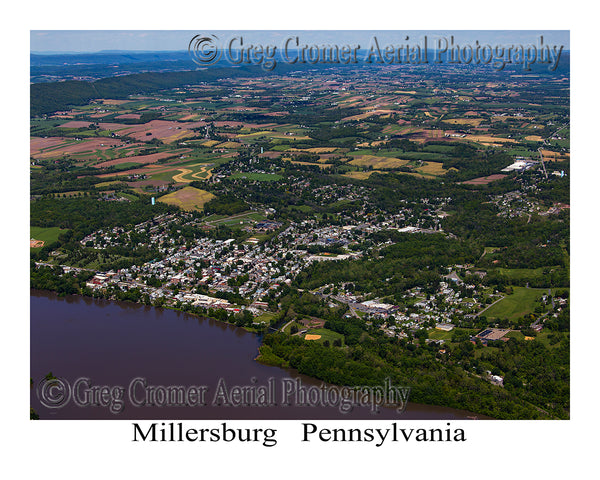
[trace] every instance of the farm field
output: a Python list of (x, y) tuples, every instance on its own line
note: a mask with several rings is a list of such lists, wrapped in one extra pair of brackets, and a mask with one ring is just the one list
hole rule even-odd
[(132, 163), (133, 164), (146, 164), (155, 163), (161, 160), (172, 158), (191, 152), (191, 149), (174, 149), (147, 155), (132, 156), (111, 160), (92, 165), (95, 168), (106, 168), (114, 166)]
[(434, 340), (439, 340), (450, 341), (454, 333), (454, 331), (446, 331), (435, 329), (428, 331), (428, 338)]
[(181, 189), (158, 198), (157, 201), (176, 206), (188, 211), (202, 211), (204, 204), (216, 197), (209, 192), (188, 186)]
[(486, 146), (501, 145), (505, 143), (515, 143), (516, 141), (511, 138), (507, 138), (499, 137), (488, 135), (474, 135), (468, 134), (462, 140), (470, 141), (481, 144)]
[(344, 173), (342, 176), (355, 179), (362, 180), (368, 179), (373, 173), (388, 173), (383, 171), (377, 170), (372, 170), (367, 172), (361, 171), (353, 171)]
[(442, 163), (436, 162), (432, 162), (426, 161), (419, 167), (415, 168), (415, 171), (424, 175), (438, 176), (446, 174), (448, 170), (444, 169)]
[(330, 168), (332, 166), (328, 164), (319, 163), (315, 163), (307, 162), (292, 160), (288, 157), (283, 157), (282, 160), (290, 161), (291, 163), (299, 165), (308, 166), (316, 166), (322, 169)]
[(46, 159), (61, 158), (66, 155), (74, 156), (72, 158), (78, 158), (82, 156), (86, 158), (104, 158), (103, 152), (113, 149), (124, 152), (133, 147), (132, 145), (125, 145), (120, 139), (106, 138), (94, 138), (82, 140), (76, 140), (72, 138), (64, 137), (50, 137), (46, 138), (32, 137), (30, 140), (30, 157), (37, 159)]
[(108, 182), (103, 182), (95, 184), (94, 187), (98, 189), (114, 186), (121, 185), (126, 185), (126, 182), (118, 181), (106, 181)]
[(205, 127), (206, 122), (179, 122), (164, 120), (153, 120), (147, 123), (138, 125), (131, 125), (107, 122), (98, 124), (101, 129), (117, 133), (120, 135), (126, 135), (141, 141), (147, 141), (155, 138), (165, 143), (172, 143), (185, 138), (198, 135), (198, 133), (191, 130), (195, 128)]
[[(195, 164), (191, 165), (186, 165), (190, 168), (179, 168), (173, 169), (181, 172), (170, 177), (174, 182), (179, 183), (189, 183), (196, 180), (205, 180), (211, 177), (212, 164)], [(168, 171), (170, 172), (166, 172), (168, 176), (172, 171)]]
[(495, 174), (484, 177), (480, 177), (476, 178), (466, 181), (462, 182), (463, 184), (476, 185), (484, 185), (503, 178), (507, 177), (507, 175), (503, 174)]
[(560, 161), (569, 160), (570, 158), (570, 153), (561, 153), (545, 149), (542, 149), (541, 152), (544, 158), (544, 161)]
[(266, 130), (245, 134), (239, 134), (234, 138), (247, 142), (263, 138), (270, 139), (282, 139), (293, 142), (300, 140), (310, 140), (310, 137), (303, 135), (289, 135), (285, 132)]
[(395, 124), (391, 125), (388, 125), (383, 128), (382, 133), (390, 135), (395, 135), (400, 133), (404, 131), (405, 127)]
[(459, 119), (444, 119), (443, 121), (446, 123), (458, 125), (467, 125), (475, 127), (479, 126), (482, 123), (483, 119), (479, 118), (461, 118)]
[(350, 121), (363, 120), (369, 117), (374, 116), (381, 116), (388, 115), (395, 112), (394, 110), (375, 110), (364, 113), (346, 117), (342, 118), (342, 121)]
[[(190, 159), (160, 164), (147, 164), (143, 166), (131, 165), (138, 168), (125, 169), (114, 173), (101, 174), (95, 175), (99, 178), (109, 178), (117, 176), (142, 175), (146, 175), (147, 180), (158, 181), (165, 183), (173, 182), (178, 183), (188, 183), (198, 180), (206, 180), (211, 177), (214, 166), (227, 161), (223, 156), (217, 156), (213, 155), (210, 157), (205, 156), (196, 160)], [(122, 163), (121, 167), (126, 166)], [(191, 154), (190, 158), (194, 157)]]
[(359, 155), (349, 162), (350, 164), (358, 166), (371, 166), (376, 169), (391, 169), (398, 168), (407, 164), (410, 160), (404, 160), (397, 158), (372, 155)]
[(323, 153), (332, 153), (339, 149), (336, 147), (318, 147), (301, 149), (288, 147), (286, 150), (290, 152), (304, 152), (320, 154)]

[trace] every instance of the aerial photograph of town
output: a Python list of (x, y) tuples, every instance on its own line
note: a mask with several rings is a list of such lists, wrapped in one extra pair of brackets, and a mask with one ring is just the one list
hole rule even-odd
[[(30, 78), (30, 419), (241, 419), (570, 420), (570, 56), (568, 31), (464, 32), (215, 32), (178, 32), (179, 49), (138, 48), (36, 51), (41, 38), (74, 34), (69, 31), (31, 31)], [(383, 402), (370, 396), (385, 391)]]

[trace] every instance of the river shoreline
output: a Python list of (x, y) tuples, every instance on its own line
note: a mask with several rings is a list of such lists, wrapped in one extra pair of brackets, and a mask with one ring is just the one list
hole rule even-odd
[[(301, 378), (303, 382), (309, 385), (321, 385), (325, 383), (319, 379), (303, 375), (293, 369), (270, 365), (266, 365), (258, 360), (263, 333), (249, 330), (208, 316), (202, 316), (171, 307), (155, 307), (129, 301), (123, 301), (92, 297), (78, 294), (60, 296), (51, 290), (44, 290), (30, 289), (30, 298), (43, 297), (49, 300), (59, 301), (64, 298), (68, 303), (83, 304), (92, 309), (96, 306), (111, 306), (117, 309), (133, 310), (137, 309), (137, 313), (152, 312), (154, 316), (162, 316), (162, 312), (173, 312), (177, 318), (182, 315), (184, 319), (194, 318), (198, 323), (218, 326), (220, 330), (231, 331), (235, 337), (243, 336), (250, 333), (254, 339), (251, 343), (252, 349), (256, 348), (248, 360), (261, 366), (249, 369), (253, 371), (258, 370), (268, 372), (274, 371), (264, 369), (275, 369), (279, 371), (279, 377)], [(448, 407), (437, 405), (426, 405), (409, 402), (406, 411), (400, 418), (415, 419), (489, 419), (486, 416)], [(35, 332), (33, 325), (33, 316), (37, 314), (32, 308), (32, 340)], [(32, 343), (32, 351), (31, 355), (32, 361), (37, 357)], [(289, 411), (281, 412), (284, 418), (289, 418)], [(385, 409), (384, 417), (390, 416), (388, 410), (394, 409)], [(294, 418), (308, 418), (304, 415), (295, 415)], [(234, 417), (239, 416), (239, 412), (232, 411), (226, 413), (235, 413)], [(230, 355), (235, 356), (238, 352), (232, 351)], [(171, 347), (176, 351), (176, 345)], [(239, 363), (234, 367), (239, 369)], [(79, 415), (71, 418), (81, 418)], [(221, 409), (222, 414), (227, 412)], [(61, 372), (53, 372), (57, 375)]]

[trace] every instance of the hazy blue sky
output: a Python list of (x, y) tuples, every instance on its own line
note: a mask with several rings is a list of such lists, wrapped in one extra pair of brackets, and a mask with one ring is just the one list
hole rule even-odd
[(356, 31), (344, 31), (340, 30), (322, 31), (309, 30), (301, 31), (259, 31), (237, 30), (175, 31), (145, 31), (141, 30), (121, 31), (104, 31), (100, 30), (82, 31), (51, 30), (45, 31), (30, 31), (30, 51), (35, 52), (95, 52), (105, 50), (139, 50), (164, 51), (187, 50), (190, 39), (196, 34), (213, 34), (224, 42), (235, 36), (243, 35), (245, 44), (256, 43), (280, 46), (288, 36), (299, 36), (301, 44), (327, 43), (360, 45), (364, 48), (369, 46), (372, 37), (376, 36), (379, 43), (399, 44), (406, 42), (405, 37), (409, 36), (408, 43), (419, 43), (426, 34), (429, 42), (435, 42), (438, 38), (443, 37), (450, 41), (450, 35), (454, 35), (455, 44), (469, 44), (474, 45), (477, 40), (480, 44), (501, 45), (520, 44), (536, 44), (542, 34), (545, 44), (562, 46), (569, 50), (569, 31), (561, 30), (530, 30), (510, 31), (494, 30), (480, 31), (460, 30), (378, 31), (374, 30)]

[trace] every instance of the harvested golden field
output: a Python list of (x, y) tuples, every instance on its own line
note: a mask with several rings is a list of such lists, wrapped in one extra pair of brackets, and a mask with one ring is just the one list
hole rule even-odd
[(322, 169), (328, 168), (332, 166), (330, 164), (316, 163), (298, 161), (292, 160), (289, 158), (285, 157), (281, 159), (284, 160), (291, 161), (291, 163), (299, 165), (304, 165), (317, 166)]
[(466, 135), (465, 140), (467, 140), (483, 144), (484, 145), (494, 144), (511, 143), (515, 143), (515, 139), (508, 138), (496, 137), (488, 135)]
[(98, 99), (100, 100), (95, 100), (100, 102), (104, 105), (120, 105), (131, 102), (131, 100), (127, 100), (107, 99)]
[(376, 147), (388, 143), (388, 141), (386, 140), (376, 140), (378, 141), (369, 142), (365, 142), (357, 145), (357, 147), (365, 148)]
[(459, 119), (452, 119), (444, 120), (446, 123), (458, 125), (467, 125), (477, 127), (484, 120), (480, 118), (461, 118)]
[(387, 173), (379, 170), (372, 170), (370, 171), (362, 172), (364, 171), (358, 171), (348, 172), (342, 175), (346, 177), (360, 180), (364, 180), (369, 178), (373, 173)]
[(184, 210), (191, 211), (195, 210), (198, 211), (202, 211), (204, 204), (216, 197), (209, 192), (191, 187), (188, 186), (181, 189), (158, 198), (157, 200), (164, 203), (177, 206)]
[(372, 166), (378, 169), (389, 169), (398, 168), (405, 165), (410, 161), (404, 160), (392, 157), (386, 157), (370, 155), (362, 155), (355, 157), (356, 158), (348, 163), (359, 166)]
[(374, 111), (370, 111), (360, 114), (342, 118), (342, 121), (362, 120), (371, 116), (382, 115), (388, 115), (391, 113), (395, 113), (395, 111), (391, 110), (372, 110)]
[(435, 175), (435, 176), (444, 175), (449, 170), (444, 169), (442, 163), (436, 162), (427, 161), (422, 163), (424, 164), (416, 169), (416, 171), (424, 174)]
[(290, 148), (286, 151), (291, 152), (304, 152), (320, 154), (321, 153), (331, 153), (339, 149), (337, 148), (339, 147), (313, 147), (315, 148), (300, 149), (294, 148)]
[(236, 142), (231, 142), (227, 141), (229, 142), (224, 142), (219, 144), (214, 147), (216, 148), (237, 148), (241, 147), (241, 144)]
[(301, 135), (290, 134), (290, 135), (284, 132), (265, 130), (255, 132), (246, 134), (239, 134), (234, 137), (241, 140), (252, 140), (260, 137), (264, 137), (273, 139), (296, 140), (310, 140), (310, 137)]
[(543, 141), (543, 139), (541, 136), (537, 135), (530, 135), (525, 137), (525, 140), (532, 141)]
[(544, 161), (560, 161), (569, 160), (570, 158), (570, 153), (561, 153), (548, 150), (541, 150), (542, 156), (543, 154)]
[(270, 135), (279, 132), (275, 132), (268, 130), (261, 130), (256, 132), (245, 134), (241, 134), (237, 135), (237, 138), (245, 138), (263, 136)]

